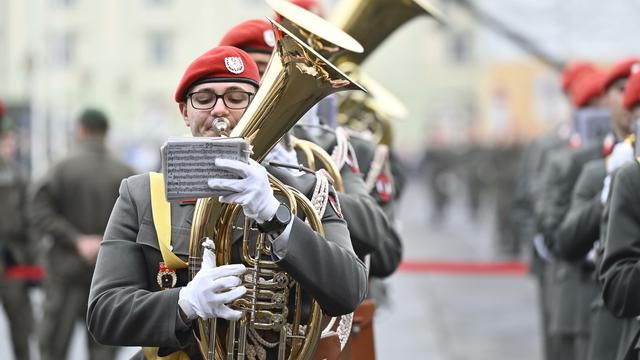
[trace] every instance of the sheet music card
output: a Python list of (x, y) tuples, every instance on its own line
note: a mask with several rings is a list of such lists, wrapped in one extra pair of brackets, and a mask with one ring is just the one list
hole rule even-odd
[(236, 174), (215, 166), (215, 159), (220, 158), (239, 160), (247, 163), (251, 152), (249, 143), (243, 138), (237, 137), (220, 137), (216, 138), (208, 137), (185, 137), (181, 138), (171, 138), (166, 141), (161, 148), (162, 166), (165, 184), (165, 194), (168, 201), (176, 201), (197, 198), (202, 198), (218, 196), (223, 194), (215, 192), (208, 187), (207, 183), (209, 178), (217, 178), (232, 179), (239, 178)]

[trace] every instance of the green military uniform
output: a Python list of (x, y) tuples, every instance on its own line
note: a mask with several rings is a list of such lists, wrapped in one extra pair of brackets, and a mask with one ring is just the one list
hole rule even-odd
[[(402, 256), (402, 244), (400, 238), (391, 221), (387, 215), (367, 190), (362, 175), (360, 164), (366, 164), (370, 169), (370, 161), (373, 157), (374, 145), (362, 139), (353, 137), (350, 141), (354, 146), (358, 164), (346, 164), (339, 170), (346, 191), (337, 193), (347, 223), (353, 247), (357, 255), (361, 258), (367, 255), (371, 255), (369, 274), (376, 277), (385, 277), (391, 275), (399, 266)], [(337, 144), (336, 136), (328, 131), (314, 137), (298, 127), (296, 133), (301, 138), (307, 139), (317, 144), (330, 153)]]
[(0, 301), (5, 311), (8, 321), (14, 355), (17, 360), (29, 359), (28, 339), (33, 327), (33, 317), (28, 292), (27, 283), (23, 280), (6, 278), (4, 274), (7, 266), (25, 264), (28, 260), (28, 237), (26, 213), (26, 199), (27, 181), (25, 176), (12, 164), (0, 157), (0, 210)]
[[(192, 335), (192, 325), (184, 323), (179, 314), (178, 300), (180, 288), (189, 282), (187, 269), (177, 269), (177, 287), (161, 291), (156, 278), (159, 271), (159, 263), (163, 261), (157, 238), (151, 211), (148, 175), (139, 175), (123, 180), (120, 189), (120, 196), (113, 210), (101, 247), (91, 288), (87, 321), (89, 330), (98, 341), (105, 344), (152, 346), (160, 347), (159, 354), (166, 354), (183, 348), (194, 359), (199, 358)], [(352, 312), (364, 297), (366, 290), (366, 268), (353, 252), (346, 223), (334, 205), (326, 207), (322, 220), (325, 233), (324, 239), (316, 233), (300, 218), (295, 217), (289, 237), (286, 254), (276, 263), (295, 279), (309, 295), (316, 299), (325, 314), (335, 316)], [(176, 203), (171, 206), (171, 239), (173, 252), (183, 260), (188, 260), (189, 237), (194, 209), (194, 203)], [(288, 170), (268, 166), (267, 170), (285, 183), (293, 186), (308, 196), (313, 193), (316, 177), (310, 174), (294, 176)]]
[(554, 253), (565, 259), (570, 261), (583, 259), (593, 247), (594, 243), (600, 237), (600, 220), (602, 216), (603, 207), (600, 199), (604, 180), (606, 175), (605, 159), (597, 159), (589, 162), (584, 166), (573, 192), (570, 209), (557, 231), (554, 244)]
[(554, 253), (565, 260), (574, 262), (582, 271), (580, 291), (578, 295), (579, 306), (576, 307), (576, 353), (578, 359), (614, 359), (617, 342), (618, 330), (609, 326), (602, 328), (603, 323), (595, 324), (593, 316), (598, 312), (604, 310), (599, 306), (599, 289), (595, 280), (593, 259), (589, 261), (583, 261), (587, 255), (593, 248), (600, 236), (600, 227), (603, 210), (603, 206), (601, 202), (601, 193), (606, 173), (605, 160), (597, 159), (586, 164), (576, 184), (572, 198), (570, 210), (557, 231), (554, 246)]
[[(574, 187), (582, 168), (588, 161), (602, 157), (602, 145), (598, 142), (594, 142), (574, 151), (567, 148), (550, 155), (549, 161), (543, 171), (543, 178), (538, 198), (534, 206), (539, 229), (543, 236), (548, 248), (554, 250), (558, 228), (568, 212)], [(582, 270), (578, 264), (568, 262), (561, 259), (555, 259), (547, 269), (545, 284), (549, 303), (549, 332), (550, 336), (549, 355), (550, 359), (577, 359), (575, 351), (578, 334), (575, 327), (577, 322), (575, 309), (580, 305), (578, 295), (581, 291)]]
[(609, 215), (603, 260), (600, 270), (600, 278), (603, 284), (602, 294), (605, 305), (617, 318), (625, 319), (620, 340), (616, 359), (630, 359), (637, 360), (640, 356), (638, 349), (638, 336), (640, 332), (640, 326), (636, 317), (640, 315), (640, 298), (638, 290), (640, 286), (638, 271), (638, 261), (640, 257), (638, 244), (640, 231), (640, 195), (637, 191), (640, 187), (640, 165), (634, 162), (621, 168), (615, 175), (609, 198)]
[(541, 324), (543, 332), (543, 339), (545, 354), (549, 353), (548, 342), (548, 304), (545, 291), (544, 274), (546, 263), (533, 248), (533, 240), (537, 233), (534, 211), (534, 201), (537, 192), (540, 187), (540, 174), (547, 160), (550, 153), (559, 148), (565, 146), (565, 142), (553, 132), (535, 140), (526, 147), (520, 166), (512, 204), (512, 215), (515, 228), (515, 235), (518, 241), (528, 246), (531, 257), (529, 265), (530, 271), (537, 278), (539, 290), (538, 295)]
[[(47, 253), (45, 267), (48, 275), (44, 282), (46, 296), (42, 326), (40, 328), (42, 359), (65, 359), (76, 320), (84, 320), (93, 266), (84, 261), (76, 250), (77, 237), (84, 234), (94, 234), (101, 235), (104, 231), (112, 208), (118, 195), (118, 187), (121, 180), (133, 173), (130, 168), (113, 157), (108, 151), (101, 140), (84, 142), (68, 157), (55, 165), (37, 185), (33, 194), (31, 214), (32, 221), (38, 230), (50, 235), (53, 241)], [(113, 358), (115, 349), (102, 347), (89, 339), (91, 358)]]

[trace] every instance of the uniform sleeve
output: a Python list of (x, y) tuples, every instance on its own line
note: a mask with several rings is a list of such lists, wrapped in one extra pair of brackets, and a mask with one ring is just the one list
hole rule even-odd
[(76, 227), (64, 218), (59, 212), (59, 204), (60, 182), (62, 178), (58, 167), (55, 167), (38, 183), (34, 187), (30, 196), (29, 209), (28, 213), (30, 222), (38, 231), (52, 235), (54, 241), (58, 241), (70, 246), (74, 246), (80, 234)]
[(102, 241), (90, 290), (87, 323), (88, 329), (97, 342), (108, 345), (129, 346), (157, 346), (181, 348), (188, 342), (189, 331), (179, 319), (178, 302), (179, 288), (153, 292), (149, 291), (148, 277), (145, 258), (140, 245), (136, 243), (139, 226), (139, 218), (136, 207), (129, 190), (128, 181), (124, 180), (120, 187), (120, 195), (116, 202)]
[(605, 251), (600, 275), (603, 282), (603, 299), (607, 307), (615, 316), (623, 318), (634, 317), (640, 315), (640, 264), (640, 209), (638, 205), (640, 201), (640, 195), (638, 191), (640, 176), (638, 165), (634, 163), (621, 169), (614, 180), (611, 198), (609, 222), (607, 228), (607, 238), (605, 242)]
[(549, 164), (545, 168), (543, 175), (543, 182), (541, 186), (535, 208), (538, 224), (538, 228), (544, 236), (546, 245), (553, 249), (554, 235), (558, 227), (563, 220), (567, 212), (574, 184), (569, 181), (567, 176), (570, 166), (570, 153), (564, 153), (550, 158)]
[(600, 221), (602, 214), (603, 207), (600, 200), (600, 194), (602, 187), (602, 179), (596, 172), (597, 168), (590, 166), (584, 168), (576, 184), (572, 197), (570, 208), (565, 218), (554, 235), (555, 240), (553, 251), (558, 255), (568, 260), (580, 260), (584, 258), (593, 246), (595, 242), (599, 237)]
[(394, 151), (390, 151), (389, 157), (390, 155), (391, 172), (393, 177), (395, 194), (393, 195), (396, 199), (401, 196), (405, 187), (407, 180), (407, 174), (410, 172), (405, 164), (402, 163), (396, 156)]
[(285, 271), (289, 272), (314, 299), (318, 302), (324, 313), (330, 316), (336, 316), (353, 312), (364, 298), (367, 287), (367, 278), (365, 266), (357, 257), (352, 247), (348, 229), (345, 221), (334, 209), (332, 205), (327, 205), (322, 221), (324, 232), (324, 238), (298, 217), (294, 218), (285, 257), (281, 258), (278, 263)]
[(355, 253), (360, 257), (370, 254), (376, 258), (376, 272), (375, 276), (388, 276), (396, 269), (400, 262), (402, 254), (402, 246), (399, 236), (394, 230), (391, 222), (383, 210), (367, 192), (365, 183), (359, 175), (355, 174), (350, 167), (345, 166), (341, 172), (345, 186), (345, 192), (338, 193), (339, 199), (348, 228)]

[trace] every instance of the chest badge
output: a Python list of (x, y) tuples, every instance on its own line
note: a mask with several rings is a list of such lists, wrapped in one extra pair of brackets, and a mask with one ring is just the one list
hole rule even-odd
[(177, 283), (177, 277), (175, 269), (168, 268), (164, 262), (159, 262), (159, 270), (157, 276), (157, 283), (161, 290), (165, 290), (166, 289), (175, 287)]

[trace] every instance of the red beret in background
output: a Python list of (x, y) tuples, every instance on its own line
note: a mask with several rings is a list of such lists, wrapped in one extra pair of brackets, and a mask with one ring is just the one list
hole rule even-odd
[(5, 112), (5, 107), (4, 103), (0, 100), (0, 118), (1, 120), (4, 116)]
[(626, 85), (624, 94), (623, 99), (623, 105), (629, 110), (633, 110), (634, 106), (640, 105), (640, 64), (639, 64), (632, 67), (632, 73)]
[(181, 102), (185, 99), (187, 91), (192, 87), (198, 84), (210, 82), (243, 82), (251, 84), (258, 87), (260, 78), (257, 66), (253, 59), (245, 52), (240, 49), (229, 46), (220, 46), (212, 49), (199, 56), (189, 65), (180, 81), (174, 96), (176, 102)]
[(575, 107), (583, 107), (589, 105), (589, 102), (601, 95), (601, 85), (605, 76), (604, 72), (599, 71), (594, 69), (594, 70), (588, 72), (584, 72), (572, 82), (571, 88), (569, 90), (570, 97)]
[(607, 70), (606, 75), (602, 83), (601, 89), (602, 93), (606, 92), (611, 85), (617, 80), (621, 78), (629, 77), (631, 73), (631, 69), (633, 65), (640, 62), (640, 58), (626, 58), (615, 63)]
[(256, 52), (271, 53), (275, 44), (275, 36), (273, 32), (271, 23), (265, 20), (257, 19), (253, 19), (241, 23), (233, 27), (223, 36), (218, 45), (221, 46), (233, 46), (241, 49), (247, 52)]
[(575, 81), (582, 73), (595, 71), (596, 67), (592, 64), (587, 62), (581, 61), (578, 61), (567, 64), (563, 70), (562, 74), (561, 85), (564, 92), (568, 93), (571, 87), (573, 81)]

